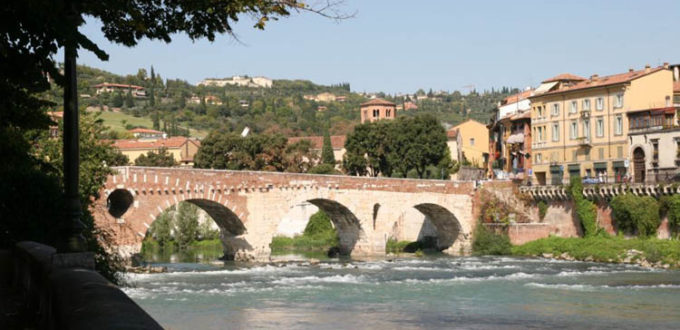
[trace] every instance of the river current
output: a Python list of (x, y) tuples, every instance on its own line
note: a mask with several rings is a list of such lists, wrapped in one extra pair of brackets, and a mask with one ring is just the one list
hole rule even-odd
[(367, 261), (323, 261), (316, 265), (305, 261), (275, 265), (222, 265), (191, 263), (160, 264), (169, 268), (169, 272), (160, 274), (127, 274), (131, 286), (124, 291), (165, 327), (171, 329), (390, 329), (449, 328), (482, 329), (568, 328), (653, 329), (661, 328), (680, 329), (680, 271), (642, 269), (638, 266), (502, 257), (426, 258), (401, 258)]

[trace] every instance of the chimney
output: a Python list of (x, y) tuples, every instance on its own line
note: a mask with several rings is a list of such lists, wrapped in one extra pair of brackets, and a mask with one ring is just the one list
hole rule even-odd
[(598, 74), (595, 74), (591, 75), (590, 79), (593, 81), (597, 81), (599, 79), (599, 75)]
[(669, 69), (669, 64), (668, 62), (664, 62), (663, 64), (663, 68), (665, 69)]
[(627, 72), (631, 73), (635, 71), (634, 70), (633, 68), (629, 68), (629, 71)]
[(649, 73), (651, 68), (652, 67), (648, 64), (646, 65), (645, 66), (645, 73)]

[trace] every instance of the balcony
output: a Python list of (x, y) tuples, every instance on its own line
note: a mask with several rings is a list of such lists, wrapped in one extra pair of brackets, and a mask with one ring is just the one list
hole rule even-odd
[(591, 146), (591, 142), (590, 137), (580, 137), (576, 139), (579, 146), (583, 146), (587, 147)]
[(585, 109), (580, 112), (581, 119), (582, 118), (589, 118), (591, 114), (591, 110), (585, 110)]

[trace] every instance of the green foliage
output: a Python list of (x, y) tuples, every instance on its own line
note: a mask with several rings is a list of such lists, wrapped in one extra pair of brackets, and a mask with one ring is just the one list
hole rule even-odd
[(197, 207), (193, 204), (184, 202), (179, 204), (177, 215), (176, 224), (175, 241), (180, 250), (184, 250), (198, 238), (198, 222)]
[(508, 236), (504, 234), (499, 234), (494, 232), (485, 226), (483, 223), (479, 222), (476, 226), (475, 230), (473, 233), (472, 254), (477, 255), (510, 255), (512, 246)]
[(117, 108), (119, 108), (123, 106), (124, 104), (124, 100), (122, 94), (119, 92), (115, 92), (111, 100), (111, 106)]
[(274, 237), (270, 246), (273, 252), (286, 250), (309, 251), (324, 251), (339, 244), (338, 236), (336, 231), (331, 224), (331, 220), (326, 213), (320, 210), (311, 217), (302, 235), (299, 235), (292, 238), (288, 237), (278, 236)]
[(537, 240), (512, 248), (512, 254), (522, 256), (540, 256), (545, 253), (556, 255), (566, 253), (578, 260), (584, 260), (590, 257), (597, 262), (618, 262), (624, 259), (628, 250), (635, 250), (642, 251), (645, 258), (651, 262), (659, 261), (669, 264), (677, 264), (680, 260), (680, 240), (667, 240), (652, 238), (639, 238), (627, 239), (617, 236), (595, 236), (583, 238), (564, 238), (551, 236), (547, 238)]
[(425, 115), (415, 117), (400, 117), (392, 121), (380, 121), (372, 123), (367, 123), (356, 126), (353, 132), (348, 135), (345, 145), (347, 151), (343, 160), (343, 166), (346, 172), (352, 175), (391, 176), (446, 179), (453, 167), (446, 142), (446, 132), (434, 116)]
[(336, 161), (334, 156), (330, 135), (327, 129), (324, 134), (323, 141), (322, 153), (321, 158), (323, 164), (329, 164), (334, 166)]
[(670, 228), (672, 233), (677, 234), (680, 228), (680, 195), (676, 194), (669, 196), (665, 196), (660, 200), (660, 214), (667, 216)]
[(636, 234), (642, 236), (650, 236), (655, 235), (659, 225), (660, 225), (659, 204), (655, 199), (649, 196), (636, 196), (632, 194), (624, 194), (615, 196), (611, 201), (610, 205), (612, 209), (612, 216), (619, 230), (629, 234)]
[(584, 198), (583, 193), (583, 188), (581, 178), (577, 176), (571, 177), (568, 191), (574, 203), (575, 212), (581, 224), (584, 234), (586, 237), (595, 235), (599, 233), (605, 233), (597, 226), (597, 209), (594, 203), (591, 202)]
[(158, 244), (158, 245), (162, 247), (173, 243), (172, 231), (175, 226), (173, 216), (175, 214), (165, 211), (154, 221), (152, 223), (149, 229), (149, 236), (153, 238)]
[(333, 165), (329, 164), (320, 164), (318, 165), (313, 167), (307, 172), (310, 174), (318, 174), (337, 175), (342, 174), (342, 173), (336, 170)]
[(177, 165), (173, 155), (167, 151), (167, 148), (161, 147), (157, 152), (149, 151), (146, 155), (142, 154), (135, 161), (135, 165), (138, 166), (161, 167), (171, 167)]
[(414, 242), (406, 241), (397, 241), (397, 240), (393, 238), (389, 238), (386, 243), (386, 247), (385, 249), (387, 253), (400, 253), (404, 252), (404, 250), (408, 245), (413, 243)]
[(127, 108), (131, 108), (135, 106), (135, 105), (131, 90), (128, 90), (126, 94), (125, 101), (125, 105)]
[(538, 209), (539, 219), (542, 220), (544, 219), (547, 212), (548, 206), (546, 202), (542, 200), (540, 200), (537, 204)]

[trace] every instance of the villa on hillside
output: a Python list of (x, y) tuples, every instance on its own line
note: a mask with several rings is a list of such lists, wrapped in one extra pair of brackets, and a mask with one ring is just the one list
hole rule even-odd
[(96, 94), (99, 95), (105, 93), (110, 93), (117, 92), (126, 93), (131, 90), (132, 95), (139, 98), (147, 96), (144, 87), (139, 86), (135, 85), (124, 84), (110, 83), (103, 83), (92, 86), (96, 89)]
[(224, 78), (220, 79), (216, 78), (207, 78), (198, 83), (198, 85), (223, 87), (227, 85), (238, 86), (242, 87), (265, 88), (271, 88), (273, 84), (273, 80), (266, 77), (260, 76), (255, 77), (241, 76), (236, 75), (230, 78)]

